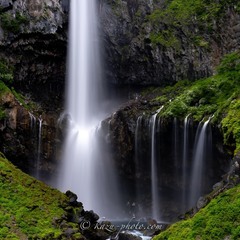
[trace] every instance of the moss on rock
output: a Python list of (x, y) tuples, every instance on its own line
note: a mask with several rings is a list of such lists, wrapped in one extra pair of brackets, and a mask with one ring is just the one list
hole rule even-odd
[(195, 121), (201, 121), (209, 117), (213, 117), (212, 122), (220, 124), (223, 132), (225, 144), (232, 146), (235, 150), (236, 154), (240, 149), (240, 84), (239, 86), (240, 78), (240, 52), (234, 52), (224, 57), (218, 69), (218, 74), (212, 77), (198, 80), (194, 82), (180, 81), (176, 85), (163, 88), (155, 89), (154, 92), (155, 97), (151, 103), (164, 105), (164, 107), (160, 114), (162, 117), (169, 118), (176, 117), (183, 118), (190, 114)]
[(42, 239), (57, 239), (62, 233), (60, 228), (53, 219), (60, 219), (64, 213), (64, 209), (61, 207), (67, 200), (67, 196), (56, 190), (53, 189), (31, 177), (23, 173), (14, 166), (1, 154), (0, 159), (0, 207), (1, 211), (0, 218), (0, 239), (25, 239), (29, 238)]
[(221, 194), (216, 198), (211, 201), (206, 207), (202, 209), (191, 219), (185, 220), (172, 225), (171, 227), (157, 236), (152, 239), (157, 240), (183, 240), (181, 239), (190, 240), (200, 239), (205, 240), (221, 240), (226, 238), (224, 237), (230, 237), (227, 239), (231, 239), (235, 240), (240, 239), (240, 217), (239, 213), (240, 209), (240, 186), (237, 186)]

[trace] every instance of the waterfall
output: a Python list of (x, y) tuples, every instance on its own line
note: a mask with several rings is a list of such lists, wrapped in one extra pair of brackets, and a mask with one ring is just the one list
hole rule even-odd
[(189, 131), (189, 116), (188, 114), (184, 120), (184, 124), (183, 141), (183, 152), (182, 169), (182, 206), (183, 212), (187, 206), (187, 195), (186, 197), (187, 191), (187, 186), (188, 176), (187, 171), (188, 165), (189, 143), (188, 145), (189, 141), (188, 137)]
[(38, 120), (38, 140), (37, 145), (38, 143), (37, 150), (37, 154), (36, 169), (36, 178), (39, 179), (40, 177), (40, 173), (39, 175), (40, 171), (41, 158), (42, 142), (42, 119), (41, 116)]
[(202, 125), (201, 121), (199, 124), (196, 136), (193, 159), (192, 171), (191, 180), (190, 195), (189, 204), (191, 207), (195, 205), (199, 197), (201, 196), (203, 187), (203, 183), (204, 165), (206, 164), (205, 157), (206, 159), (207, 147), (210, 148), (213, 146), (207, 146), (208, 140), (209, 138), (208, 133), (208, 129), (209, 123), (212, 117), (211, 117)]
[(32, 141), (34, 149), (33, 153), (35, 161), (35, 169), (33, 175), (38, 179), (40, 179), (40, 168), (41, 162), (42, 144), (42, 121), (43, 121), (41, 117), (37, 118), (31, 113), (29, 111), (30, 122), (30, 126)]
[(33, 114), (29, 112), (30, 122), (30, 127), (32, 132), (34, 133), (35, 132), (36, 124), (36, 118)]
[(151, 117), (150, 123), (151, 129), (151, 180), (152, 200), (152, 217), (157, 220), (159, 220), (160, 216), (160, 203), (158, 187), (158, 179), (157, 164), (156, 147), (156, 121), (158, 113), (162, 110), (163, 106)]
[(179, 130), (178, 126), (178, 122), (176, 117), (175, 116), (173, 123), (173, 155), (175, 170), (176, 168), (175, 176), (177, 179), (178, 182), (179, 180), (179, 173), (180, 175), (178, 167), (179, 165), (179, 153), (178, 138), (178, 134), (179, 134), (178, 130)]
[(98, 24), (96, 0), (72, 0), (70, 4), (70, 24), (68, 54), (68, 72), (66, 90), (66, 95), (67, 102), (65, 108), (65, 117), (68, 121), (67, 134), (65, 141), (63, 154), (58, 181), (58, 188), (63, 191), (71, 190), (78, 195), (79, 201), (83, 202), (85, 209), (92, 209), (102, 216), (106, 216), (110, 212), (117, 210), (118, 201), (117, 188), (115, 184), (115, 174), (110, 161), (102, 156), (102, 152), (98, 144), (95, 129), (102, 118), (103, 110), (103, 101), (102, 84), (99, 44), (98, 29), (97, 24)]

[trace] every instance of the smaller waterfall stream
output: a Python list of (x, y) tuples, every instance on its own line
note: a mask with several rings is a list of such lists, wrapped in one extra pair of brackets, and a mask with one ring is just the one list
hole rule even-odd
[(31, 113), (29, 111), (30, 123), (30, 128), (33, 146), (34, 146), (33, 156), (35, 160), (35, 169), (33, 173), (34, 176), (38, 179), (40, 179), (40, 167), (41, 163), (42, 145), (42, 124), (43, 120), (41, 117), (37, 118)]
[(197, 132), (195, 144), (196, 144), (193, 159), (192, 171), (191, 182), (191, 187), (190, 191), (189, 200), (190, 206), (194, 206), (201, 195), (203, 193), (202, 190), (204, 168), (205, 160), (207, 151), (206, 147), (210, 148), (213, 146), (208, 146), (206, 145), (208, 137), (208, 132), (207, 132), (209, 124), (211, 117), (201, 126), (202, 123), (199, 123), (198, 129)]
[(156, 156), (156, 121), (158, 113), (162, 110), (163, 106), (151, 117), (151, 122), (150, 120), (151, 126), (151, 179), (152, 199), (152, 217), (157, 220), (161, 219), (160, 218), (160, 203), (158, 187), (158, 181), (157, 162), (158, 160)]
[(187, 203), (187, 187), (188, 177), (187, 168), (188, 162), (189, 146), (188, 141), (189, 141), (188, 137), (189, 131), (189, 115), (184, 119), (184, 123), (183, 148), (183, 152), (182, 169), (182, 182), (183, 187), (182, 194), (182, 210), (184, 211), (186, 207)]
[(156, 145), (155, 141), (156, 127), (156, 123), (157, 113), (153, 115), (151, 119), (151, 180), (152, 198), (152, 216), (154, 219), (158, 219), (159, 217), (160, 206), (159, 205), (158, 186), (157, 182), (158, 182), (157, 170), (156, 158)]
[(42, 121), (43, 121), (41, 117), (38, 120), (39, 124), (38, 129), (38, 141), (37, 154), (36, 169), (36, 178), (39, 179), (40, 177), (40, 170), (41, 158), (42, 142)]

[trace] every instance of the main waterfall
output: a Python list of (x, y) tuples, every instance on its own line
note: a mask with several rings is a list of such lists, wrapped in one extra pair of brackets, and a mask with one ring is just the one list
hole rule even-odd
[[(85, 209), (92, 209), (102, 216), (110, 217), (110, 213), (114, 214), (117, 209), (113, 206), (118, 205), (115, 198), (117, 198), (115, 181), (114, 180), (114, 172), (110, 162), (101, 155), (101, 149), (99, 149), (95, 134), (103, 112), (103, 107), (102, 103), (104, 102), (102, 89), (101, 72), (98, 31), (97, 7), (94, 0), (71, 0), (70, 15), (69, 43), (68, 50), (68, 75), (66, 88), (67, 90), (67, 95), (65, 111), (63, 119), (67, 119), (67, 134), (64, 149), (62, 163), (59, 176), (58, 187), (63, 191), (71, 190), (77, 194), (81, 202), (83, 202)], [(111, 181), (107, 181), (110, 176)]]

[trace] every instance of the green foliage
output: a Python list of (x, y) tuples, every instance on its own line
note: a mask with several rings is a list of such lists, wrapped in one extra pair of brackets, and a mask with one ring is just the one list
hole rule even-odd
[(221, 123), (223, 132), (225, 144), (235, 147), (235, 153), (240, 150), (240, 70), (240, 53), (236, 52), (225, 56), (222, 61), (218, 69), (218, 74), (212, 77), (206, 79), (202, 79), (191, 83), (187, 81), (179, 81), (176, 85), (167, 87), (163, 89), (158, 90), (158, 96), (152, 101), (155, 103), (160, 103), (157, 105), (164, 105), (164, 107), (160, 114), (164, 117), (174, 117), (183, 118), (189, 114), (194, 120), (199, 121), (211, 116), (215, 117), (211, 120), (214, 122)]
[(0, 120), (4, 119), (6, 116), (5, 109), (4, 108), (0, 106)]
[(193, 240), (197, 239), (210, 240), (222, 240), (227, 236), (231, 236), (231, 239), (239, 239), (240, 233), (240, 214), (239, 216), (240, 208), (240, 186), (237, 186), (221, 194), (217, 198), (212, 200), (206, 207), (202, 209), (191, 219), (185, 220), (177, 223), (171, 226), (171, 227), (154, 238), (154, 240)]
[(21, 27), (23, 24), (27, 24), (29, 20), (28, 19), (27, 17), (18, 12), (15, 15), (15, 16), (8, 12), (7, 12), (0, 14), (0, 19), (2, 28), (6, 31), (11, 32), (16, 34), (20, 32), (21, 28)]
[(60, 207), (67, 201), (66, 196), (58, 191), (50, 188), (44, 184), (23, 173), (5, 159), (1, 153), (0, 160), (0, 239), (55, 239), (60, 236), (61, 231), (53, 220), (56, 219), (60, 219), (64, 212), (63, 208)]
[(10, 90), (3, 81), (0, 80), (0, 96), (5, 93), (10, 92)]
[(2, 59), (0, 59), (0, 80), (2, 81), (9, 86), (11, 85), (13, 81), (13, 77), (14, 67), (7, 62), (6, 60)]
[[(239, 152), (240, 150), (240, 99), (236, 99), (231, 102), (231, 103), (226, 116), (222, 121), (222, 125), (224, 134), (225, 143), (231, 143), (233, 138), (235, 140), (236, 146), (235, 153)], [(240, 93), (239, 96), (240, 98)]]
[(178, 40), (173, 33), (169, 30), (163, 30), (157, 33), (151, 33), (150, 35), (150, 39), (153, 44), (160, 44), (166, 47), (173, 47), (177, 49), (181, 48), (180, 47), (180, 44)]
[(227, 55), (227, 56), (224, 57), (219, 67), (218, 68), (218, 72), (219, 74), (223, 74), (232, 79), (235, 80), (236, 83), (239, 83), (240, 77), (240, 52), (238, 51)]
[[(227, 1), (223, 0), (216, 1), (198, 0), (168, 0), (166, 4), (165, 8), (159, 9), (155, 9), (150, 15), (146, 17), (146, 21), (150, 21), (154, 29), (150, 36), (151, 41), (155, 44), (161, 44), (167, 47), (173, 47), (177, 42), (177, 48), (180, 44), (179, 31), (180, 34), (184, 33), (191, 42), (197, 46), (206, 48), (209, 44), (207, 39), (202, 36), (204, 32), (205, 36), (213, 32), (213, 28), (217, 21), (222, 18), (225, 13), (230, 6), (234, 8), (238, 12), (240, 8), (239, 0), (231, 0)], [(167, 30), (167, 33), (163, 32)]]

